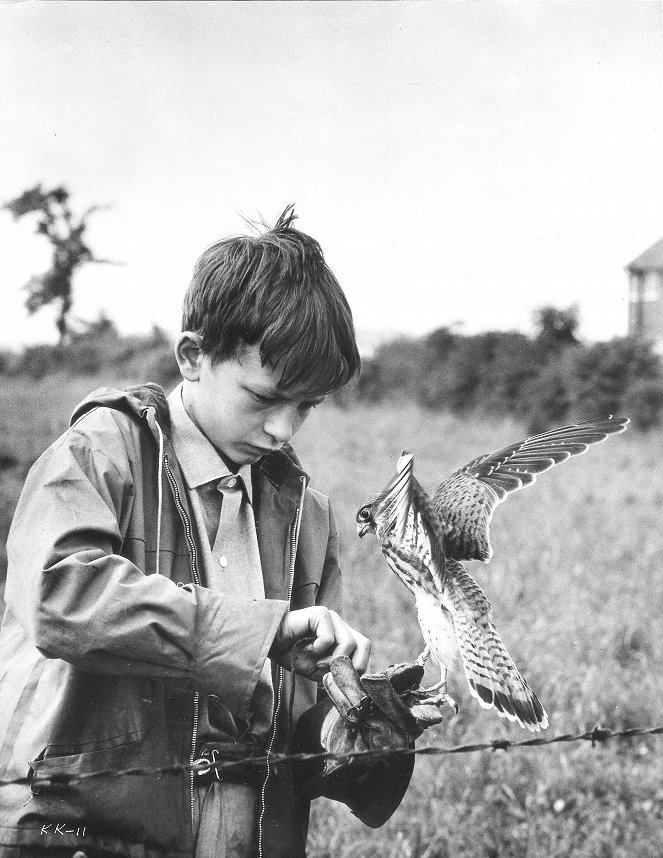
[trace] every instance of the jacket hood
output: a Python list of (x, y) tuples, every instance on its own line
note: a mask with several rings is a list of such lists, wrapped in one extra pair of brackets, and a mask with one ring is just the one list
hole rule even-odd
[[(160, 386), (153, 382), (131, 387), (124, 391), (108, 387), (101, 387), (92, 392), (75, 408), (70, 421), (70, 426), (95, 407), (105, 407), (114, 409), (145, 422), (158, 442), (158, 431), (155, 424), (159, 425), (164, 434), (170, 437), (171, 431), (170, 415), (165, 392)], [(290, 444), (285, 444), (280, 450), (260, 460), (256, 465), (272, 482), (278, 485), (286, 479), (303, 475), (307, 476)]]
[(91, 393), (75, 408), (70, 421), (70, 426), (91, 410), (97, 407), (108, 407), (138, 418), (143, 419), (151, 412), (153, 417), (158, 421), (162, 429), (169, 435), (170, 431), (170, 417), (165, 393), (159, 385), (151, 383), (129, 388), (125, 391), (107, 387), (101, 387)]

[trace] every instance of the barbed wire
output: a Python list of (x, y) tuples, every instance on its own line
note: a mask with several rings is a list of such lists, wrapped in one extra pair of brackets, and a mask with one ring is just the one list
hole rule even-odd
[(563, 734), (547, 738), (540, 737), (517, 741), (501, 738), (483, 742), (448, 747), (430, 746), (403, 748), (380, 748), (341, 753), (327, 752), (308, 752), (291, 754), (275, 753), (238, 759), (210, 761), (197, 761), (192, 764), (175, 764), (154, 768), (139, 767), (123, 769), (110, 769), (72, 774), (55, 772), (45, 776), (39, 775), (0, 781), (0, 787), (31, 784), (35, 787), (63, 786), (103, 777), (154, 776), (187, 774), (215, 770), (219, 772), (228, 771), (242, 767), (263, 767), (268, 763), (273, 768), (285, 763), (301, 763), (319, 760), (380, 762), (391, 758), (413, 756), (438, 756), (487, 751), (505, 751), (518, 748), (536, 748), (555, 744), (583, 741), (590, 742), (593, 747), (613, 739), (628, 739), (638, 737), (663, 735), (663, 725), (652, 727), (637, 727), (616, 731), (606, 729), (597, 725), (590, 731), (578, 734)]

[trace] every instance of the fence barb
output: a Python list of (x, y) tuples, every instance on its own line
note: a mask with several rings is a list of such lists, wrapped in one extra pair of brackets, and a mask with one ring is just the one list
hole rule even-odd
[[(561, 743), (588, 741), (594, 747), (611, 739), (625, 739), (663, 734), (663, 726), (630, 728), (618, 731), (613, 731), (597, 725), (590, 731), (579, 734), (562, 734), (548, 738), (540, 737), (518, 741), (502, 738), (484, 742), (447, 747), (433, 746), (374, 749), (344, 753), (321, 752), (288, 754), (273, 753), (268, 755), (214, 762), (211, 766), (219, 771), (234, 769), (241, 766), (265, 766), (267, 762), (273, 767), (286, 763), (329, 759), (334, 761), (363, 760), (376, 762), (399, 756), (437, 756), (486, 751), (505, 751), (516, 748), (534, 748)], [(8, 780), (0, 780), (0, 787), (31, 784), (35, 787), (64, 786), (100, 777), (155, 776), (186, 774), (210, 770), (210, 762), (206, 760), (189, 764), (175, 764), (154, 768), (109, 769), (73, 774), (60, 772), (45, 776), (36, 775)]]

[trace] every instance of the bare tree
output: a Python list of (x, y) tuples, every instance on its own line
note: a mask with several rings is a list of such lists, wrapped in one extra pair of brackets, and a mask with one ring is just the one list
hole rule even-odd
[(109, 260), (97, 258), (85, 242), (84, 235), (89, 217), (96, 211), (107, 206), (91, 206), (77, 219), (68, 204), (69, 193), (62, 185), (45, 191), (40, 183), (18, 197), (4, 204), (3, 208), (9, 210), (15, 221), (33, 212), (38, 214), (36, 232), (45, 236), (51, 244), (53, 251), (51, 267), (44, 273), (32, 276), (23, 288), (28, 292), (25, 304), (30, 316), (45, 306), (55, 304), (58, 311), (56, 322), (60, 343), (66, 342), (70, 333), (69, 317), (73, 300), (73, 278), (78, 269), (88, 263), (114, 264)]

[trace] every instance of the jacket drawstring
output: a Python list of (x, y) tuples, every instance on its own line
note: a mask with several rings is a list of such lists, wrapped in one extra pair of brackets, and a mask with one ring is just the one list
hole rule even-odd
[(160, 547), (162, 519), (163, 493), (163, 479), (164, 457), (164, 440), (162, 431), (158, 421), (155, 420), (155, 425), (157, 429), (159, 437), (159, 455), (158, 478), (158, 502), (157, 525), (156, 565), (156, 574), (159, 574), (160, 560)]

